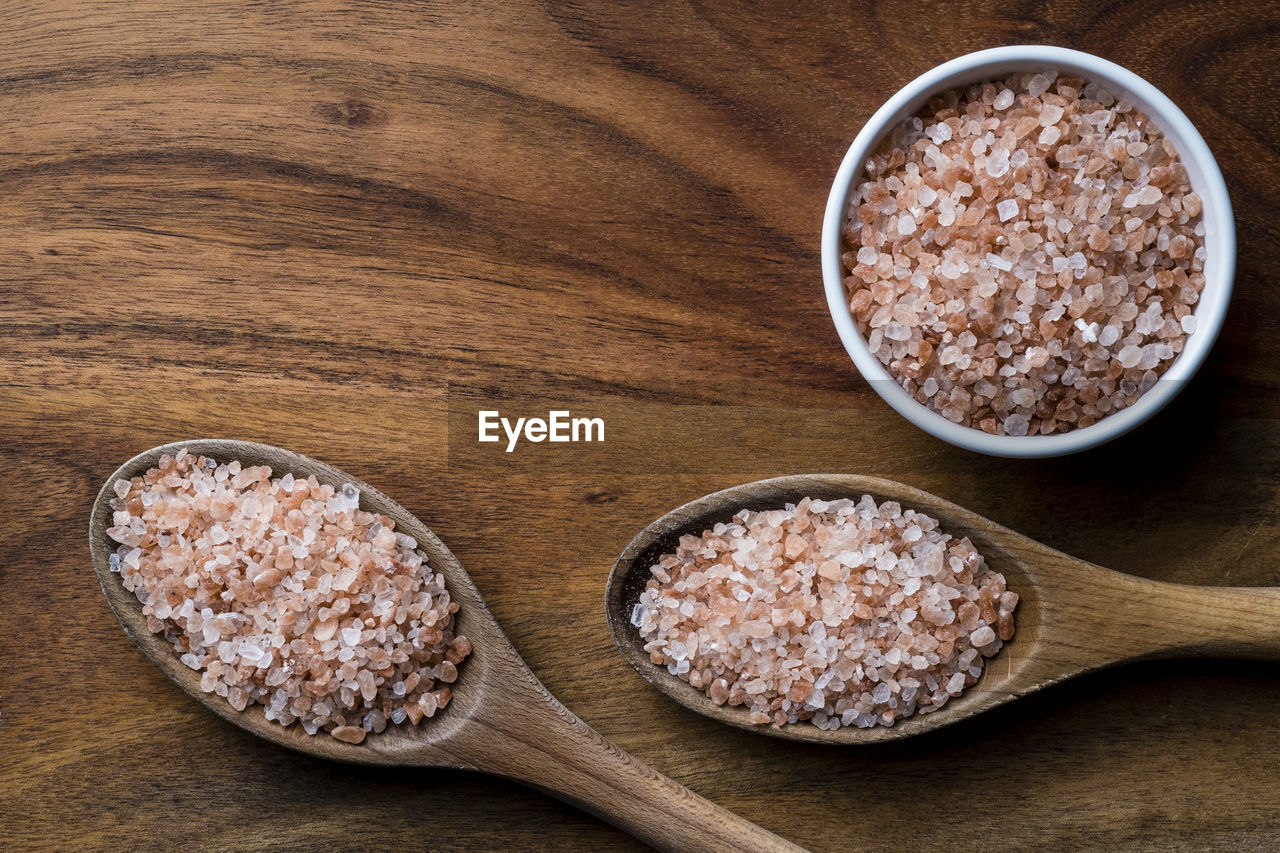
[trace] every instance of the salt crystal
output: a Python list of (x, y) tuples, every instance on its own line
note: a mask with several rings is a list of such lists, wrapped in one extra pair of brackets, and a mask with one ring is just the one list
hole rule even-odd
[(1009, 154), (1008, 150), (1001, 148), (997, 148), (987, 157), (985, 169), (988, 175), (993, 178), (999, 178), (1005, 175), (1009, 169)]
[(1016, 414), (1010, 414), (1004, 421), (1004, 427), (1006, 435), (1015, 436), (1026, 436), (1029, 424), (1028, 419), (1024, 416)]
[[(1031, 389), (1023, 388), (1011, 392), (1008, 396), (1011, 403), (1017, 406), (1024, 407), (1029, 407), (1034, 405), (1035, 401), (1035, 394)], [(1006, 423), (1007, 428), (1009, 423)]]
[(365, 739), (366, 733), (363, 728), (354, 726), (339, 726), (332, 729), (329, 733), (336, 739), (353, 744), (359, 744)]
[(991, 627), (987, 625), (983, 625), (972, 633), (970, 637), (970, 641), (975, 648), (980, 648), (989, 644), (995, 640), (995, 634)]
[(993, 108), (997, 110), (1005, 110), (1014, 104), (1014, 93), (1010, 90), (1006, 88), (1001, 90), (992, 103)]
[(1038, 118), (1039, 122), (1042, 127), (1047, 127), (1055, 124), (1062, 118), (1064, 111), (1062, 106), (1055, 104), (1045, 104), (1041, 109)]
[(1007, 199), (999, 202), (996, 207), (998, 215), (1001, 221), (1007, 221), (1018, 215), (1018, 202), (1014, 199)]
[(884, 337), (889, 340), (894, 341), (907, 341), (911, 336), (911, 330), (903, 324), (896, 321), (892, 321), (884, 326)]
[(1027, 92), (1032, 97), (1040, 97), (1048, 89), (1052, 82), (1053, 78), (1045, 74), (1036, 74), (1030, 80), (1027, 85)]
[(1138, 347), (1132, 345), (1128, 345), (1120, 350), (1117, 357), (1123, 368), (1132, 368), (1138, 365), (1142, 357), (1142, 350)]

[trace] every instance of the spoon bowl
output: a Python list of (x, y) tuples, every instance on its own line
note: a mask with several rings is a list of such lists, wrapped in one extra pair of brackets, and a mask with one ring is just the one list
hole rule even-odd
[[(108, 603), (128, 635), (160, 670), (192, 697), (223, 718), (275, 744), (320, 757), (361, 764), (443, 767), (492, 773), (526, 783), (599, 816), (662, 850), (796, 850), (800, 848), (705, 800), (628, 755), (586, 725), (552, 697), (512, 647), (461, 564), (425, 524), (381, 492), (338, 469), (276, 446), (207, 438), (158, 446), (133, 457), (107, 479), (94, 504), (90, 521), (90, 549), (95, 572)], [(274, 475), (314, 476), (339, 488), (348, 482), (360, 490), (360, 508), (391, 517), (397, 531), (413, 536), (459, 606), (455, 630), (472, 642), (472, 653), (460, 666), (450, 705), (417, 726), (391, 724), (381, 733), (369, 733), (359, 746), (343, 742), (326, 734), (308, 735), (296, 724), (287, 727), (267, 719), (258, 704), (237, 712), (223, 697), (200, 690), (199, 673), (185, 666), (164, 636), (150, 633), (139, 602), (108, 564), (115, 545), (105, 533), (112, 520), (113, 483), (136, 476), (183, 448), (195, 455), (270, 467)]]
[[(606, 594), (607, 616), (616, 645), (629, 663), (655, 687), (689, 709), (734, 726), (785, 739), (840, 745), (867, 744), (905, 738), (938, 729), (1074, 676), (1131, 660), (1180, 656), (1280, 658), (1280, 589), (1200, 587), (1164, 583), (1125, 575), (1073, 558), (936, 496), (893, 481), (863, 475), (790, 475), (737, 486), (694, 500), (653, 521), (634, 538), (614, 563)], [(804, 498), (857, 500), (866, 493), (879, 502), (891, 500), (936, 518), (944, 532), (971, 540), (990, 568), (1005, 575), (1008, 588), (1020, 596), (1015, 615), (1016, 634), (986, 665), (979, 681), (938, 710), (898, 720), (892, 727), (822, 729), (805, 722), (780, 726), (752, 724), (746, 706), (715, 705), (707, 695), (651, 661), (638, 630), (630, 622), (630, 614), (650, 577), (649, 569), (664, 554), (673, 552), (681, 535), (697, 535), (743, 510), (775, 509)]]
[[(421, 522), (378, 490), (323, 463), (277, 447), (224, 440), (186, 441), (152, 448), (123, 464), (104, 484), (91, 514), (90, 548), (99, 583), (111, 609), (130, 638), (157, 667), (188, 694), (224, 719), (278, 745), (323, 757), (359, 764), (389, 764), (424, 763), (472, 770), (461, 756), (436, 751), (480, 706), (506, 640), (465, 570), (445, 545)], [(457, 634), (472, 639), (473, 652), (460, 667), (450, 704), (436, 716), (416, 726), (391, 724), (381, 733), (369, 733), (362, 744), (352, 745), (323, 734), (309, 735), (297, 724), (288, 726), (266, 719), (262, 705), (253, 704), (238, 712), (223, 697), (200, 690), (200, 673), (183, 664), (164, 635), (151, 633), (134, 593), (124, 588), (118, 575), (110, 570), (109, 556), (117, 546), (105, 533), (111, 522), (112, 483), (132, 478), (157, 465), (162, 455), (175, 453), (184, 448), (194, 455), (206, 455), (221, 462), (237, 459), (244, 465), (267, 465), (276, 477), (290, 471), (297, 477), (316, 476), (319, 481), (336, 485), (351, 483), (360, 490), (361, 509), (383, 513), (395, 521), (396, 530), (414, 537), (432, 569), (444, 576), (450, 596), (460, 604), (455, 620)]]

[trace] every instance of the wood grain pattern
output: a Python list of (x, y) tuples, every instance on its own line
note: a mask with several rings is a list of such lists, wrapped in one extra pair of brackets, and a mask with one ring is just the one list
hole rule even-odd
[[(850, 750), (776, 741), (700, 718), (648, 687), (611, 646), (602, 599), (610, 563), (648, 521), (693, 498), (752, 479), (819, 470), (879, 475), (932, 492), (1076, 557), (1148, 578), (1214, 585), (1279, 585), (1280, 225), (1279, 9), (1269, 2), (1008, 2), (906, 3), (436, 4), (391, 0), (212, 0), (180, 9), (157, 0), (13, 0), (0, 11), (0, 534), (8, 544), (0, 588), (0, 848), (638, 850), (638, 843), (593, 818), (524, 787), (459, 771), (359, 768), (313, 759), (252, 738), (189, 700), (131, 646), (96, 587), (83, 534), (94, 493), (113, 468), (146, 447), (199, 434), (266, 441), (355, 472), (427, 523), (459, 558), (525, 662), (565, 705), (621, 748), (711, 800), (813, 850), (853, 850), (901, 837), (907, 849), (1272, 849), (1280, 842), (1280, 678), (1275, 664), (1157, 661), (1090, 675), (920, 739)], [(1046, 42), (1084, 49), (1132, 68), (1164, 90), (1194, 120), (1222, 165), (1236, 209), (1240, 255), (1233, 306), (1215, 351), (1190, 388), (1154, 420), (1114, 444), (1074, 458), (1029, 462), (982, 458), (938, 443), (895, 416), (854, 373), (826, 314), (817, 255), (822, 211), (832, 175), (859, 125), (897, 88), (932, 65), (968, 51), (1010, 42)], [(493, 402), (526, 416), (564, 399), (607, 412), (611, 439), (589, 456), (498, 454), (473, 442), (474, 410)]]

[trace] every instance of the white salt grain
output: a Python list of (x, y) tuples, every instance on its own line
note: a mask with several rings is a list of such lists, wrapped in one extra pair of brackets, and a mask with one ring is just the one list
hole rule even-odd
[(1005, 434), (1012, 436), (1023, 436), (1027, 435), (1029, 424), (1028, 418), (1019, 414), (1012, 414), (1005, 419), (1004, 424)]
[(983, 625), (972, 633), (970, 637), (971, 642), (975, 648), (980, 648), (989, 644), (995, 640), (995, 632), (987, 625)]
[(1045, 104), (1041, 109), (1037, 119), (1042, 127), (1047, 127), (1056, 124), (1062, 117), (1064, 113), (1063, 107), (1057, 104)]
[(1122, 367), (1127, 368), (1131, 368), (1136, 367), (1141, 360), (1142, 356), (1142, 351), (1138, 346), (1128, 345), (1120, 350), (1117, 357)]
[(1002, 148), (997, 148), (987, 157), (985, 168), (987, 175), (993, 178), (999, 178), (1008, 173), (1010, 164), (1009, 155), (1009, 150)]

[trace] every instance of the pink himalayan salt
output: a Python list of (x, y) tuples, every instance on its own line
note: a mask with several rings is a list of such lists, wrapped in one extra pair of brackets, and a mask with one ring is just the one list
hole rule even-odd
[(354, 744), (359, 744), (365, 739), (366, 732), (363, 728), (355, 726), (341, 726), (330, 730), (330, 734), (337, 739), (343, 741)]
[(889, 501), (880, 505), (866, 495), (859, 502), (804, 499), (779, 510), (743, 511), (697, 536), (681, 536), (676, 552), (660, 557), (632, 615), (653, 661), (708, 695), (716, 704), (746, 705), (752, 723), (782, 725), (808, 720), (820, 728), (888, 726), (909, 715), (936, 710), (978, 680), (984, 665), (1013, 635), (1017, 594), (1007, 590), (1002, 574), (990, 571), (967, 538), (957, 540), (939, 530), (937, 520)]
[(391, 723), (418, 722), (448, 704), (458, 665), (472, 651), (470, 642), (452, 631), (457, 606), (410, 536), (395, 533), (391, 518), (359, 510), (359, 491), (347, 484), (342, 489), (288, 474), (272, 480), (270, 469), (194, 457), (183, 449), (137, 478), (115, 482), (114, 519), (108, 535), (121, 544), (110, 560), (126, 587), (137, 595), (152, 632), (164, 634), (186, 665), (201, 673), (200, 688), (223, 696), (239, 711), (251, 704), (264, 704), (266, 717), (287, 726), (296, 720), (311, 735), (323, 729), (337, 739), (356, 744)]
[[(939, 95), (919, 116), (904, 121), (867, 162), (867, 181), (855, 188), (843, 237), (850, 310), (870, 349), (900, 385), (919, 402), (957, 423), (1000, 435), (1049, 434), (1081, 428), (1134, 403), (1167, 370), (1195, 329), (1193, 309), (1205, 284), (1203, 207), (1170, 140), (1143, 114), (1095, 84), (1048, 72), (1020, 75)], [(901, 231), (907, 217), (915, 227)]]

